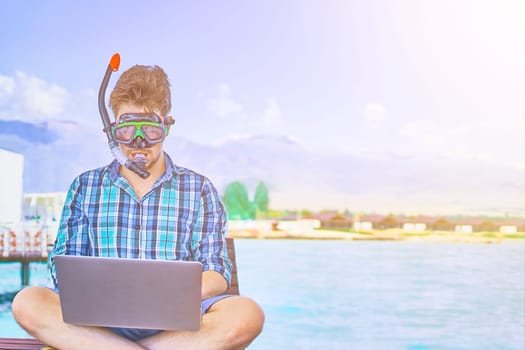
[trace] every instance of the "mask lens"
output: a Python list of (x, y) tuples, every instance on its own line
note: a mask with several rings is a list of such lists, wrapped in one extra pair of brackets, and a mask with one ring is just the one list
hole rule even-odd
[(136, 130), (135, 126), (129, 125), (125, 126), (123, 126), (115, 128), (115, 137), (118, 141), (122, 141), (126, 142), (131, 140), (132, 139), (134, 135)]
[(142, 126), (142, 129), (147, 138), (152, 141), (155, 141), (163, 139), (164, 135), (164, 129), (159, 126), (146, 125)]

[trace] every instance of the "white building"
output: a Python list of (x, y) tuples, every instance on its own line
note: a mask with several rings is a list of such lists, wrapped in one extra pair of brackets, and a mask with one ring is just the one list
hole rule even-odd
[(500, 226), (499, 231), (500, 233), (509, 234), (514, 234), (518, 232), (517, 230), (517, 226), (512, 226), (509, 225), (505, 226)]
[(403, 226), (403, 231), (411, 233), (421, 233), (425, 231), (426, 229), (426, 224), (422, 223), (404, 223)]
[(355, 231), (368, 232), (373, 230), (373, 223), (369, 221), (357, 221), (353, 223), (353, 230)]
[(292, 233), (298, 233), (313, 232), (315, 229), (320, 228), (321, 224), (319, 220), (315, 219), (301, 219), (297, 220), (282, 220), (278, 221), (278, 229)]
[(6, 224), (11, 223), (16, 223), (22, 220), (23, 183), (23, 177), (24, 157), (23, 155), (0, 148), (0, 163), (2, 166), (0, 172), (0, 223)]
[(460, 233), (472, 233), (473, 231), (473, 226), (471, 225), (456, 225), (455, 228), (455, 232)]
[(67, 193), (65, 192), (51, 192), (49, 193), (30, 193), (24, 194), (23, 203), (23, 212), (25, 220), (35, 220), (44, 223), (49, 223), (58, 221), (60, 217)]
[(298, 220), (281, 220), (277, 221), (273, 220), (228, 220), (228, 228), (231, 230), (249, 230), (272, 231), (275, 225), (280, 230), (295, 233), (300, 233), (311, 232), (321, 227), (320, 221), (316, 219), (302, 219)]

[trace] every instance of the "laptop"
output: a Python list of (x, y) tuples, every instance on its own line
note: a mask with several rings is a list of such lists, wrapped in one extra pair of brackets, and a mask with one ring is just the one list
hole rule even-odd
[(202, 266), (199, 262), (110, 258), (86, 256), (71, 256), (62, 255), (54, 257), (60, 294), (60, 300), (64, 322), (80, 325), (168, 330), (199, 330), (201, 317), (200, 311), (201, 297)]

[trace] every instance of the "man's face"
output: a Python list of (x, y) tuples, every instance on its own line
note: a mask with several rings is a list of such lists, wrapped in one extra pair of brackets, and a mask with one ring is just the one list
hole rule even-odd
[[(121, 150), (127, 158), (133, 161), (135, 156), (138, 154), (143, 154), (146, 158), (146, 170), (151, 170), (155, 164), (156, 164), (162, 159), (163, 141), (155, 144), (150, 147), (144, 148), (136, 148), (122, 144), (118, 144)], [(120, 116), (126, 114), (145, 113), (146, 111), (144, 107), (131, 104), (122, 104), (118, 110), (116, 121), (118, 124)], [(159, 110), (153, 112), (160, 116)], [(165, 118), (162, 115), (161, 118)]]

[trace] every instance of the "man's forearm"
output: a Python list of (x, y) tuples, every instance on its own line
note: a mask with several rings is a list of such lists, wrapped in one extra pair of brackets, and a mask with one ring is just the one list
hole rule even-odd
[(227, 282), (221, 274), (215, 271), (209, 271), (203, 272), (202, 277), (202, 299), (207, 299), (221, 294), (226, 290), (228, 286)]

